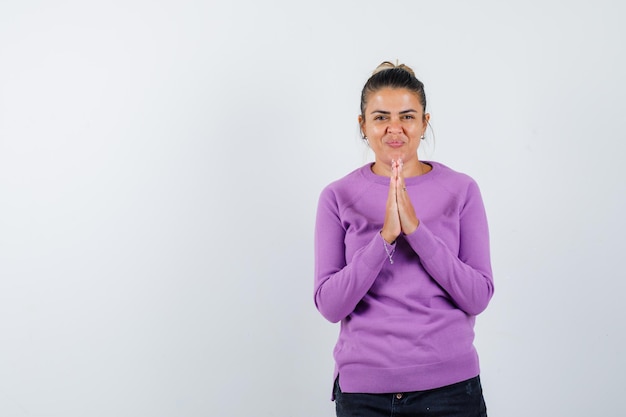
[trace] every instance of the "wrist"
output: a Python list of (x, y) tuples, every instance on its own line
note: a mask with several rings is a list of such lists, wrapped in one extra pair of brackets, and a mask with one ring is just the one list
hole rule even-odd
[(387, 244), (391, 245), (395, 244), (395, 241), (397, 236), (390, 235), (383, 230), (382, 230), (379, 232), (381, 236), (385, 241)]
[(395, 252), (396, 247), (395, 244), (395, 240), (391, 243), (388, 242), (383, 235), (382, 229), (379, 233), (383, 242), (383, 246), (388, 259), (391, 265), (392, 263), (393, 265), (393, 256)]
[(414, 226), (412, 225), (409, 227), (403, 230), (403, 234), (405, 235), (409, 235), (415, 232), (419, 226), (420, 223), (418, 219)]

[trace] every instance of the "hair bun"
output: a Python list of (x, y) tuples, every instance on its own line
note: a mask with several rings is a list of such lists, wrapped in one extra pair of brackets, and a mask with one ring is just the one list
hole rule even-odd
[(373, 75), (386, 70), (398, 68), (403, 70), (415, 77), (415, 74), (413, 70), (408, 66), (404, 64), (398, 64), (398, 61), (396, 61), (396, 65), (389, 61), (385, 61), (378, 65), (371, 75)]

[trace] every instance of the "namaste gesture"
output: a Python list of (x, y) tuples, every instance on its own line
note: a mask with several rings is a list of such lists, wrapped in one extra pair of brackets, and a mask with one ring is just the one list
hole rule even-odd
[(401, 159), (391, 161), (391, 174), (384, 224), (381, 233), (386, 242), (392, 244), (401, 233), (410, 234), (414, 232), (419, 225), (419, 220), (416, 215), (415, 211), (407, 191), (403, 174), (403, 163)]

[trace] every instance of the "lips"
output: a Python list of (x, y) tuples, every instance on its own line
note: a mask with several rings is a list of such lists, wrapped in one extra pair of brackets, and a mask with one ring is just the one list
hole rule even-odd
[(393, 140), (389, 141), (386, 141), (386, 144), (391, 147), (393, 148), (397, 148), (401, 147), (405, 144), (403, 141), (399, 140)]

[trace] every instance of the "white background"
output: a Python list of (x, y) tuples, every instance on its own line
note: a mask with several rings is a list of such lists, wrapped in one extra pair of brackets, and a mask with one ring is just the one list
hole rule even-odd
[(313, 231), (317, 198), (323, 186), (372, 159), (359, 138), (356, 120), (361, 86), (381, 60), (398, 60), (412, 66), (426, 86), (432, 126), (420, 158), (437, 160), (474, 177), (481, 187), (490, 223), (496, 294), (488, 310), (478, 318), (476, 343), (482, 360), (482, 377), (490, 416), (618, 416), (626, 413), (622, 392), (626, 382), (624, 327), (625, 148), (626, 81), (624, 3), (619, 1), (320, 1), (43, 1), (3, 0), (0, 4), (0, 416), (250, 416), (309, 417), (333, 415), (333, 403), (329, 401), (337, 326), (326, 322), (313, 305)]

